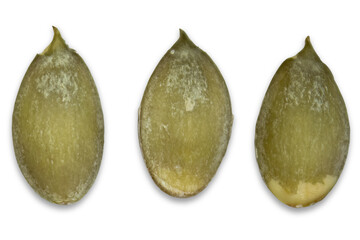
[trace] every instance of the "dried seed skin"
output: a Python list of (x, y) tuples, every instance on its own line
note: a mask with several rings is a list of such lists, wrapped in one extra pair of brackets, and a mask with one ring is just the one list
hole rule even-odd
[(232, 116), (230, 98), (224, 79), (216, 66), (207, 54), (193, 44), (185, 33), (180, 29), (180, 38), (163, 57), (154, 71), (147, 85), (139, 110), (139, 140), (145, 162), (151, 176), (158, 187), (168, 194), (177, 197), (188, 197), (197, 194), (206, 187), (218, 169), (226, 150), (230, 136), (232, 123)]
[(80, 56), (66, 45), (58, 30), (54, 27), (54, 39), (42, 54), (38, 54), (29, 67), (21, 84), (14, 107), (12, 128), (14, 149), (19, 167), (25, 178), (34, 190), (42, 197), (53, 203), (62, 204), (68, 204), (78, 201), (85, 195), (92, 185), (97, 175), (101, 163), (104, 139), (104, 123), (100, 100), (94, 81), (89, 70)]
[(308, 37), (306, 40), (304, 49), (295, 56), (286, 60), (279, 68), (272, 80), (263, 101), (256, 126), (255, 143), (256, 156), (262, 177), (270, 190), (279, 200), (292, 207), (306, 207), (323, 199), (333, 187), (340, 175), (346, 160), (350, 138), (350, 127), (345, 103), (330, 70), (320, 59), (313, 48)]

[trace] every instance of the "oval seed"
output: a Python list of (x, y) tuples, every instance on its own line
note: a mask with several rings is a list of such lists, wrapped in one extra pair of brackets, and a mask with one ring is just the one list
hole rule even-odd
[(304, 49), (295, 56), (284, 61), (273, 78), (264, 98), (256, 126), (256, 134), (255, 138), (256, 156), (262, 176), (268, 187), (279, 200), (292, 207), (302, 207), (310, 205), (323, 199), (333, 187), (338, 179), (344, 166), (349, 146), (350, 129), (346, 107), (341, 94), (328, 67), (322, 62), (314, 50), (308, 36), (306, 40)]
[(230, 98), (224, 79), (216, 66), (208, 55), (195, 45), (181, 29), (180, 38), (165, 55), (158, 64), (147, 85), (139, 110), (139, 140), (146, 165), (154, 181), (164, 192), (176, 197), (188, 197), (196, 194), (205, 188), (216, 172), (226, 150), (230, 136), (232, 123), (232, 116)]
[(80, 56), (66, 45), (58, 30), (54, 26), (54, 37), (51, 43), (42, 54), (37, 55), (29, 67), (21, 84), (14, 107), (12, 128), (15, 153), (20, 168), (24, 176), (33, 189), (45, 199), (58, 204), (68, 204), (78, 201), (85, 195), (92, 185), (97, 175), (100, 165), (102, 156), (104, 139), (104, 127), (103, 116), (99, 96), (93, 79), (86, 65)]

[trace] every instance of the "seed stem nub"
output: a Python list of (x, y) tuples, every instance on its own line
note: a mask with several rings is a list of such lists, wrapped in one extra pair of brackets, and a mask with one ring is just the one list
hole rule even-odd
[(52, 54), (56, 51), (63, 49), (67, 49), (68, 47), (61, 35), (58, 29), (54, 26), (53, 25), (54, 36), (52, 41), (49, 45), (42, 53), (42, 55), (44, 55), (48, 56)]
[(180, 29), (179, 28), (180, 34), (180, 36), (177, 42), (177, 43), (181, 43), (186, 44), (193, 47), (197, 47), (196, 46), (190, 39), (184, 30)]
[(298, 56), (301, 56), (307, 58), (311, 58), (315, 59), (320, 60), (320, 59), (316, 52), (311, 43), (310, 38), (308, 35), (305, 40), (305, 45), (303, 49), (298, 53)]

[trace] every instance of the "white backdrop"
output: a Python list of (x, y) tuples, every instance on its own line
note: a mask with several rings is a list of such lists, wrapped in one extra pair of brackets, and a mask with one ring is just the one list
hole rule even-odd
[[(360, 89), (360, 3), (356, 1), (316, 1), (312, 0), (292, 1), (284, 0), (220, 1), (170, 0), (158, 1), (69, 1), (14, 1), (0, 2), (0, 108), (1, 112), (0, 125), (0, 239), (261, 239), (358, 239), (360, 235), (358, 216), (360, 209), (359, 199), (360, 167), (359, 157)], [(66, 42), (82, 56), (92, 73), (99, 91), (105, 119), (105, 142), (103, 160), (97, 180), (87, 195), (77, 204), (69, 206), (59, 206), (49, 203), (38, 196), (26, 182), (17, 165), (13, 149), (11, 133), (11, 118), (16, 95), (22, 79), (29, 65), (37, 53), (41, 53), (53, 37), (51, 25), (57, 26)], [(254, 155), (254, 133), (257, 116), (266, 90), (276, 70), (285, 59), (294, 55), (302, 49), (306, 35), (310, 35), (314, 48), (333, 73), (347, 105), (351, 128), (351, 140), (348, 158), (343, 172), (336, 186), (322, 202), (304, 209), (293, 209), (279, 202), (266, 187), (261, 178)], [(140, 152), (137, 135), (137, 111), (148, 79), (161, 58), (177, 39), (179, 35), (178, 28), (184, 29), (195, 44), (207, 52), (217, 65), (225, 78), (232, 100), (234, 123), (231, 140), (225, 157), (217, 173), (207, 188), (197, 196), (187, 199), (177, 199), (168, 196), (157, 188), (147, 171)]]

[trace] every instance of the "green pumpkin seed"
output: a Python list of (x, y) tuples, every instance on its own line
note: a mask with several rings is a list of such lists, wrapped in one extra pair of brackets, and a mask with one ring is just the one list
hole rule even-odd
[(231, 132), (232, 116), (230, 98), (224, 79), (216, 66), (209, 56), (194, 44), (182, 30), (180, 30), (180, 38), (162, 58), (152, 75), (146, 88), (139, 110), (139, 140), (146, 165), (155, 183), (165, 192), (172, 196), (179, 197), (188, 197), (197, 194), (206, 187), (216, 172), (226, 151)]
[(47, 200), (59, 204), (68, 204), (78, 201), (85, 195), (92, 185), (98, 173), (102, 157), (104, 138), (104, 121), (99, 96), (93, 79), (86, 65), (80, 56), (66, 45), (58, 30), (54, 26), (54, 37), (51, 43), (42, 54), (37, 55), (27, 70), (19, 90), (15, 104), (13, 115), (13, 123), (12, 127), (14, 148), (18, 164), (25, 178), (34, 190)]
[(304, 49), (295, 56), (284, 61), (273, 78), (264, 98), (256, 126), (255, 144), (257, 161), (263, 178), (268, 187), (279, 200), (292, 207), (302, 207), (310, 205), (323, 199), (333, 187), (337, 181), (343, 169), (347, 155), (349, 145), (350, 129), (346, 107), (341, 94), (328, 67), (322, 62), (314, 50), (308, 36), (306, 40)]

